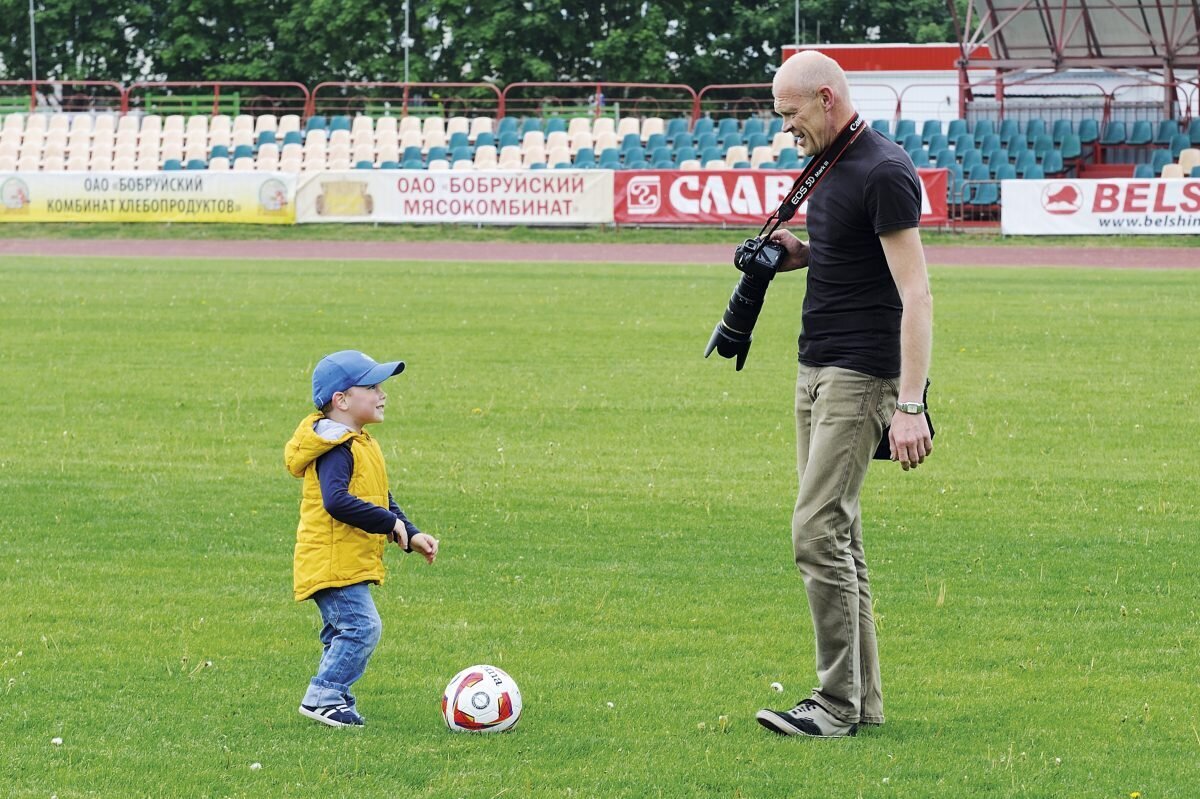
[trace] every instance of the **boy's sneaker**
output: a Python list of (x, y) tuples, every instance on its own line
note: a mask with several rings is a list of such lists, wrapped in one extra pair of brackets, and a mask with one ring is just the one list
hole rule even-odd
[(350, 705), (344, 704), (318, 707), (301, 704), (299, 708), (299, 713), (329, 726), (335, 727), (358, 726), (365, 726), (365, 721)]
[(790, 710), (784, 711), (765, 709), (758, 711), (755, 718), (761, 725), (774, 732), (784, 735), (794, 735), (829, 738), (855, 736), (857, 732), (857, 724), (846, 723), (836, 718), (812, 699), (806, 699)]

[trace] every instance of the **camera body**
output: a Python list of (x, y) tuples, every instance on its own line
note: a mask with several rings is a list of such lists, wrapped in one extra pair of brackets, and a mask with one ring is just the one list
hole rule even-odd
[(764, 242), (762, 237), (747, 239), (735, 249), (734, 262), (735, 267), (749, 276), (769, 282), (775, 275), (781, 262), (786, 256), (786, 252), (780, 244), (769, 241)]
[(766, 240), (762, 236), (746, 240), (735, 249), (734, 266), (744, 274), (734, 289), (723, 318), (716, 326), (705, 351), (705, 358), (715, 349), (723, 358), (736, 358), (735, 370), (740, 371), (743, 367), (752, 339), (752, 332), (763, 304), (767, 288), (786, 256), (786, 251), (780, 244)]

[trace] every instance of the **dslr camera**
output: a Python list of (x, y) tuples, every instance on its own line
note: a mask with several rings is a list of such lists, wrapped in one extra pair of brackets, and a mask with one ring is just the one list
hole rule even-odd
[(787, 254), (782, 246), (761, 235), (746, 240), (735, 249), (734, 266), (743, 273), (733, 292), (721, 321), (716, 326), (704, 353), (707, 358), (714, 349), (724, 358), (736, 358), (735, 370), (739, 371), (743, 368), (752, 340), (752, 332), (762, 307), (767, 289)]

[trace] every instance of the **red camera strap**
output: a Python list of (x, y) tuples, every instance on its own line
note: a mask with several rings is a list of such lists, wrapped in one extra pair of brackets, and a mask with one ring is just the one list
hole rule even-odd
[(824, 178), (849, 147), (853, 144), (866, 128), (865, 123), (857, 112), (850, 121), (827, 148), (809, 162), (795, 182), (789, 194), (780, 206), (767, 220), (759, 236), (768, 236), (783, 223), (789, 221), (795, 214), (800, 206), (815, 189), (820, 180)]

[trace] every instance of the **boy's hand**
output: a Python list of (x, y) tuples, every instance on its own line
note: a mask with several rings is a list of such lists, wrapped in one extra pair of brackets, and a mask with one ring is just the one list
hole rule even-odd
[(397, 520), (393, 531), (387, 534), (387, 539), (391, 542), (398, 544), (403, 549), (407, 550), (409, 546), (407, 531), (402, 522)]
[(425, 533), (418, 533), (412, 537), (411, 546), (412, 550), (418, 552), (423, 555), (429, 564), (433, 563), (437, 555), (439, 543), (437, 539)]

